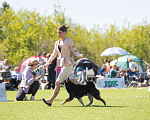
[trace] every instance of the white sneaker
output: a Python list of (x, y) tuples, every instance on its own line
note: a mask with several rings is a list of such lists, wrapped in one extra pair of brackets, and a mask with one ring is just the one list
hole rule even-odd
[(31, 96), (30, 100), (35, 100), (34, 96)]
[(26, 95), (25, 94), (25, 99), (24, 97), (23, 101), (27, 101), (27, 99), (28, 99)]

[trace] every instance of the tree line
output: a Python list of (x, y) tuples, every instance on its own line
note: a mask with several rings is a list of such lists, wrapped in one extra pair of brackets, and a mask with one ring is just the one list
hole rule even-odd
[[(105, 25), (102, 28), (98, 25), (93, 26), (89, 31), (85, 26), (72, 22), (72, 19), (65, 16), (65, 12), (62, 10), (60, 6), (55, 5), (54, 11), (51, 15), (47, 16), (42, 16), (34, 10), (32, 11), (24, 10), (20, 10), (15, 12), (5, 1), (0, 9), (0, 59), (4, 59), (7, 58), (14, 66), (18, 66), (27, 58), (31, 56), (37, 55), (37, 52), (48, 52), (52, 53), (54, 47), (55, 41), (59, 39), (57, 35), (57, 30), (58, 26), (62, 25), (71, 25), (66, 36), (74, 41), (76, 47), (80, 53), (84, 53), (86, 58), (88, 58), (98, 65), (102, 65), (104, 60), (105, 59), (112, 60), (115, 58), (112, 56), (109, 57), (105, 56), (103, 57), (99, 55), (106, 49), (112, 47), (120, 47), (122, 48), (131, 54), (139, 57), (150, 64), (149, 53), (150, 55), (150, 24), (145, 20), (141, 23), (137, 25), (130, 25), (130, 23), (126, 23), (127, 27), (124, 26), (120, 28), (114, 24), (110, 25), (111, 26)], [(78, 58), (73, 55), (73, 59), (77, 60)], [(117, 58), (121, 56), (115, 56)]]

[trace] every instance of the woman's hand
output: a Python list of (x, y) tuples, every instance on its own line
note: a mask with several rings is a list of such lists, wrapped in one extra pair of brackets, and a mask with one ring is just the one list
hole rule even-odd
[(83, 58), (84, 56), (84, 54), (80, 54), (80, 58)]
[(56, 71), (58, 67), (57, 64), (54, 70)]
[(48, 73), (48, 69), (46, 69), (46, 73)]
[(48, 72), (48, 68), (47, 64), (45, 64), (43, 66), (45, 71), (46, 71), (47, 74)]

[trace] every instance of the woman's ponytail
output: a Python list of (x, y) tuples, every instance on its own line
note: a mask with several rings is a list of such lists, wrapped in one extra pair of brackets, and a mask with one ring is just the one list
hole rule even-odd
[(60, 26), (59, 26), (57, 30), (59, 30), (67, 33), (67, 29), (71, 26), (69, 25), (65, 25), (67, 26), (63, 25), (62, 25)]
[(66, 25), (67, 30), (70, 26), (71, 25)]

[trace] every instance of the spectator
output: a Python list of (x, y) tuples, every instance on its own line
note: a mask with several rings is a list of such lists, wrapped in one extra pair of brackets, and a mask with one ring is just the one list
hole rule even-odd
[(103, 64), (101, 69), (100, 70), (100, 74), (101, 76), (105, 76), (105, 72), (107, 68), (108, 67), (104, 64)]
[(17, 89), (18, 91), (18, 86), (20, 83), (22, 79), (22, 75), (19, 71), (19, 67), (15, 67), (14, 69), (15, 70), (11, 72), (11, 77), (10, 82), (11, 84), (15, 84), (15, 88), (14, 86), (15, 90)]
[(41, 56), (41, 52), (38, 52), (38, 56), (37, 59), (40, 64), (40, 65), (44, 65), (44, 60)]
[(116, 78), (117, 73), (121, 73), (120, 72), (116, 70), (116, 65), (113, 65), (110, 71), (109, 78)]
[(10, 64), (12, 63), (9, 63), (8, 59), (5, 59), (3, 62), (2, 69), (7, 69), (11, 70), (12, 65)]
[(120, 74), (118, 75), (120, 78), (124, 78), (126, 81), (126, 74), (127, 74), (125, 70), (122, 69), (120, 72)]
[(148, 87), (149, 85), (147, 80), (144, 80), (143, 83), (137, 82), (138, 81), (133, 81), (130, 83), (128, 87)]
[(128, 60), (129, 64), (129, 67), (133, 73), (134, 72), (136, 71), (136, 66), (137, 66), (135, 62), (133, 62), (133, 61), (130, 57)]
[(110, 61), (108, 61), (107, 64), (107, 71), (109, 77), (110, 68), (111, 70)]
[(150, 79), (150, 66), (147, 66), (147, 68), (146, 72), (149, 79)]
[(27, 99), (26, 93), (27, 94), (32, 94), (31, 98), (29, 99), (31, 100), (35, 100), (35, 98), (34, 97), (39, 88), (40, 84), (39, 83), (40, 78), (44, 76), (42, 75), (39, 76), (39, 75), (38, 71), (35, 76), (33, 74), (32, 76), (32, 71), (38, 68), (39, 62), (38, 63), (37, 59), (31, 59), (33, 60), (29, 61), (29, 63), (27, 67), (25, 69), (22, 76), (22, 80), (20, 84), (20, 87), (17, 93), (16, 98), (17, 101), (22, 101), (23, 99)]
[[(38, 52), (38, 56), (37, 59), (40, 64), (40, 65), (44, 65), (44, 60), (41, 56), (41, 52)], [(40, 79), (43, 81), (44, 79), (46, 81), (44, 78), (45, 74), (45, 70), (41, 70), (40, 72), (39, 70), (39, 77), (42, 73), (43, 75), (44, 76)]]
[[(57, 58), (56, 58), (49, 64), (48, 68), (48, 72), (47, 70), (48, 74), (48, 85), (47, 83), (48, 87), (47, 89), (50, 89), (52, 86), (53, 90), (55, 87), (56, 73), (57, 65), (56, 67), (57, 62)], [(47, 59), (49, 59), (51, 55), (49, 52), (46, 56)]]
[(47, 52), (43, 52), (42, 56), (43, 55), (46, 59)]
[(104, 61), (105, 66), (106, 64), (107, 66), (108, 61), (106, 58)]
[(0, 60), (0, 70), (2, 70), (3, 61)]

